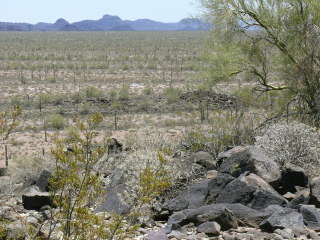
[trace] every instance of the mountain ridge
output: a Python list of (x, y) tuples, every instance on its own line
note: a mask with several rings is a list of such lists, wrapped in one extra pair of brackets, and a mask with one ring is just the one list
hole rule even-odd
[(77, 22), (71, 23), (62, 18), (57, 19), (55, 23), (51, 23), (39, 22), (35, 24), (23, 23), (0, 22), (0, 31), (190, 31), (209, 30), (211, 26), (199, 19), (186, 18), (179, 21), (180, 22), (166, 23), (152, 20), (148, 19), (126, 20), (122, 20), (119, 16), (115, 16), (106, 14), (97, 20), (82, 20)]

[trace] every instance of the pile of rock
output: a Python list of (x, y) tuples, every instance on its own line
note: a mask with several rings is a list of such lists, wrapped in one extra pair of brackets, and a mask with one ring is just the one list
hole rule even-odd
[[(239, 146), (221, 154), (216, 161), (208, 152), (198, 152), (184, 160), (190, 164), (197, 164), (207, 169), (207, 178), (190, 185), (173, 198), (165, 201), (157, 209), (153, 219), (140, 220), (144, 224), (131, 239), (161, 240), (172, 239), (224, 239), (228, 240), (243, 239), (320, 239), (317, 232), (320, 232), (320, 211), (316, 208), (320, 207), (320, 177), (310, 180), (303, 169), (291, 164), (284, 165), (282, 169), (271, 159), (260, 150), (251, 146)], [(0, 208), (2, 217), (12, 222), (9, 227), (11, 236), (17, 236), (23, 234), (22, 217), (27, 223), (37, 226), (44, 223), (50, 213), (49, 208), (53, 206), (48, 192), (48, 178), (52, 175), (45, 170), (40, 176), (36, 184), (23, 193), (20, 198), (14, 197), (8, 197), (0, 201)], [(113, 174), (105, 201), (96, 210), (97, 214), (119, 208), (120, 201), (117, 197), (121, 189), (125, 189), (121, 171), (116, 169)]]
[[(216, 170), (209, 170), (208, 178), (190, 186), (176, 197), (165, 202), (154, 219), (168, 219), (166, 228), (161, 231), (162, 237), (152, 238), (152, 234), (145, 239), (167, 239), (173, 236), (177, 239), (199, 239), (207, 237), (215, 239), (319, 239), (317, 231), (320, 231), (320, 214), (318, 210), (320, 197), (320, 179), (314, 179), (308, 185), (308, 177), (302, 168), (289, 164), (280, 169), (277, 164), (258, 149), (250, 146), (239, 146), (219, 155)], [(191, 231), (189, 227), (193, 227), (193, 238), (185, 234)], [(192, 157), (198, 162), (200, 158)], [(212, 168), (212, 164), (205, 163)]]

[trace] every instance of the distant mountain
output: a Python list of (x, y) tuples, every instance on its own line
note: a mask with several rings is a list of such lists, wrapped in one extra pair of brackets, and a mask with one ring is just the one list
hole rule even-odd
[(40, 22), (34, 25), (26, 23), (16, 23), (0, 22), (0, 31), (189, 31), (210, 30), (210, 25), (199, 19), (184, 19), (176, 23), (165, 23), (151, 20), (147, 19), (139, 19), (134, 21), (124, 20), (117, 16), (105, 15), (101, 19), (95, 20), (85, 20), (77, 22), (71, 23), (62, 18), (58, 19), (54, 24), (48, 23)]

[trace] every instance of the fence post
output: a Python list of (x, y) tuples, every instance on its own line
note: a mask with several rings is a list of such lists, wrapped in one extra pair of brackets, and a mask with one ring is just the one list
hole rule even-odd
[(7, 145), (5, 145), (5, 155), (6, 167), (8, 167), (8, 152)]

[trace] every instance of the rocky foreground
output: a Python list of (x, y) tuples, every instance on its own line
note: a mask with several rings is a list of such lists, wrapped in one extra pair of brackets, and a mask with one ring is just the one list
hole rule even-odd
[[(142, 224), (140, 229), (128, 239), (162, 240), (171, 239), (224, 239), (228, 240), (291, 239), (319, 239), (320, 225), (320, 178), (309, 179), (304, 169), (291, 164), (287, 164), (281, 168), (272, 160), (258, 149), (250, 146), (238, 146), (220, 155), (218, 160), (213, 159), (209, 153), (199, 152), (180, 160), (190, 164), (198, 164), (207, 170), (207, 178), (190, 185), (175, 197), (164, 202), (155, 209), (156, 213), (152, 218), (148, 217), (139, 219)], [(10, 230), (10, 238), (15, 239), (23, 239), (26, 223), (37, 227), (44, 224), (39, 235), (45, 236), (49, 233), (45, 223), (50, 217), (50, 207), (51, 202), (47, 188), (47, 180), (50, 175), (50, 172), (43, 172), (35, 185), (30, 187), (19, 195), (13, 196), (2, 196), (0, 203), (0, 210), (2, 217), (10, 222), (6, 225)], [(114, 182), (105, 197), (105, 201), (96, 209), (96, 214), (102, 214), (106, 211), (119, 210), (120, 200), (115, 197), (114, 189), (119, 189), (122, 182)], [(120, 176), (119, 170), (114, 173)]]

